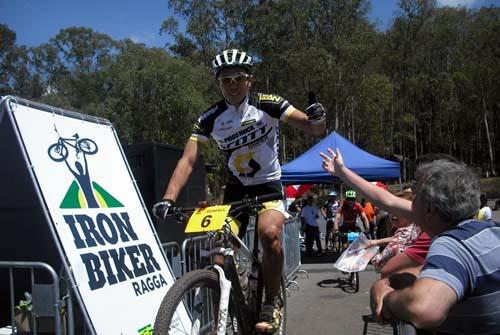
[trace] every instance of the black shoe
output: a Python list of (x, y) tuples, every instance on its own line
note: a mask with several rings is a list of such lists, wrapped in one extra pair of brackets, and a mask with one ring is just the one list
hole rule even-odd
[(259, 322), (255, 325), (255, 329), (259, 332), (264, 333), (274, 333), (280, 328), (280, 324), (282, 319), (281, 303), (280, 303), (278, 298), (274, 298), (274, 303), (270, 304), (264, 304), (262, 308), (260, 317)]

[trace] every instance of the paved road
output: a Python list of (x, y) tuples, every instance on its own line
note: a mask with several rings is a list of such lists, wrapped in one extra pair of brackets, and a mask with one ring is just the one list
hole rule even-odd
[[(358, 293), (352, 293), (346, 282), (347, 276), (333, 268), (334, 254), (329, 255), (316, 259), (314, 264), (303, 264), (302, 268), (309, 274), (298, 274), (296, 279), (298, 286), (294, 285), (290, 286), (290, 294), (288, 298), (287, 329), (287, 335), (299, 335), (309, 334), (313, 335), (330, 334), (362, 334), (364, 324), (361, 317), (366, 314), (370, 314), (369, 303), (369, 286), (380, 276), (370, 267), (360, 274), (360, 289)], [(381, 327), (375, 324), (369, 324), (368, 334), (392, 334), (392, 329)]]
[[(370, 313), (369, 306), (369, 286), (380, 276), (370, 267), (360, 274), (360, 289), (358, 293), (350, 293), (343, 285), (346, 276), (333, 268), (335, 254), (329, 254), (323, 257), (304, 259), (302, 268), (308, 271), (308, 277), (303, 274), (299, 274), (296, 279), (299, 287), (291, 286), (288, 301), (287, 326), (287, 335), (320, 335), (324, 334), (359, 335), (363, 333), (363, 324), (361, 316)], [(369, 323), (367, 334), (392, 334), (392, 329)], [(500, 211), (493, 211), (493, 220), (500, 222)]]

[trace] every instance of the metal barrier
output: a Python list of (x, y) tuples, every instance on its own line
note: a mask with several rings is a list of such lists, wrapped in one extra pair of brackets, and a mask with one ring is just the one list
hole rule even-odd
[[(31, 313), (33, 322), (33, 334), (37, 335), (37, 318), (42, 317), (49, 317), (54, 318), (54, 333), (57, 335), (63, 334), (61, 324), (61, 314), (64, 301), (60, 298), (59, 283), (58, 277), (54, 269), (48, 264), (40, 262), (16, 262), (0, 261), (0, 268), (8, 269), (9, 277), (10, 302), (11, 324), (13, 334), (15, 334), (16, 325), (15, 322), (15, 303), (14, 292), (15, 288), (14, 281), (14, 269), (30, 269), (30, 276), (32, 303)], [(73, 334), (74, 326), (72, 313), (73, 311), (69, 287), (66, 304), (68, 317), (67, 322), (68, 334)], [(47, 273), (51, 281), (51, 284), (37, 284), (35, 280), (35, 270), (41, 270)]]
[(206, 264), (202, 262), (202, 257), (205, 257), (204, 251), (209, 250), (213, 247), (213, 239), (208, 235), (199, 236), (190, 238), (183, 241), (181, 250), (182, 274), (184, 274), (188, 272), (196, 269), (200, 269), (204, 268)]
[(284, 267), (287, 280), (287, 286), (292, 283), (298, 286), (298, 285), (293, 279), (296, 275), (297, 272), (300, 272), (301, 262), (300, 237), (300, 224), (298, 220), (293, 218), (286, 221), (284, 226), (283, 233), (282, 242), (284, 254)]
[(167, 259), (170, 265), (172, 270), (175, 277), (178, 278), (183, 274), (182, 264), (183, 264), (182, 260), (181, 249), (177, 242), (168, 242), (166, 243), (162, 243), (162, 247), (167, 257)]
[[(292, 279), (298, 272), (303, 272), (300, 270), (301, 264), (300, 241), (300, 223), (294, 218), (286, 220), (282, 234), (282, 244), (284, 252), (284, 270), (287, 278), (287, 282), (294, 283)], [(203, 268), (206, 264), (202, 262), (202, 256), (204, 256), (204, 251), (211, 249), (213, 247), (211, 238), (206, 235), (185, 239), (182, 245), (181, 252), (182, 275), (190, 271)], [(247, 247), (251, 250), (253, 249), (255, 226), (249, 226), (243, 240)], [(164, 245), (176, 244), (175, 242), (171, 242), (162, 244)]]

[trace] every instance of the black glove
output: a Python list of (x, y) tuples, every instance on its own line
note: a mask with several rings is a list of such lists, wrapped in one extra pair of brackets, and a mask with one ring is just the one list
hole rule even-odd
[(156, 218), (160, 220), (164, 220), (169, 216), (173, 214), (171, 209), (173, 208), (174, 203), (172, 200), (168, 199), (163, 199), (163, 200), (155, 204), (152, 209), (153, 214)]
[(326, 112), (324, 108), (321, 103), (315, 103), (306, 108), (305, 112), (308, 117), (308, 120), (315, 124), (323, 123), (326, 119)]

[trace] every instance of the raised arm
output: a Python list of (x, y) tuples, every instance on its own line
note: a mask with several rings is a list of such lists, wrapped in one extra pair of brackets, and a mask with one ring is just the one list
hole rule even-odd
[(326, 130), (326, 122), (324, 117), (316, 122), (315, 120), (311, 120), (309, 116), (305, 113), (299, 110), (294, 108), (289, 117), (287, 121), (289, 124), (308, 133), (310, 133), (316, 136), (320, 136), (324, 134)]
[(345, 166), (343, 159), (338, 148), (336, 153), (330, 148), (328, 148), (328, 154), (323, 153), (319, 153), (323, 159), (323, 168), (328, 172), (338, 177), (351, 186), (368, 197), (375, 205), (384, 208), (395, 215), (407, 218), (412, 220), (412, 203), (408, 200), (400, 198), (372, 184), (355, 173)]

